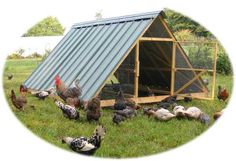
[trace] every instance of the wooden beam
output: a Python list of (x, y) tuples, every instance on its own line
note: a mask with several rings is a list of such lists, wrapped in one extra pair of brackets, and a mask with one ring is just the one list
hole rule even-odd
[[(159, 16), (159, 18), (161, 22), (167, 31), (169, 35), (174, 41), (178, 42), (177, 40), (170, 29), (167, 24), (163, 18), (163, 16)], [(189, 67), (193, 69), (193, 67), (191, 63), (189, 61), (186, 55), (185, 53), (184, 55), (184, 51), (183, 48), (179, 45), (181, 44), (177, 43), (177, 47), (180, 51), (182, 55), (186, 61), (189, 66)], [(202, 82), (198, 79), (199, 84), (203, 87), (201, 88), (205, 88), (205, 87)], [(193, 72), (193, 73), (196, 77), (197, 73), (194, 71)]]
[(217, 59), (218, 45), (219, 44), (215, 43), (215, 49), (213, 59), (214, 62), (213, 67), (213, 72), (212, 87), (212, 93), (211, 97), (214, 101), (215, 92), (216, 78), (216, 71)]
[(203, 74), (207, 71), (201, 71), (200, 73), (196, 75), (193, 79), (188, 82), (176, 91), (175, 94), (178, 94), (179, 93), (191, 84), (196, 80)]
[[(142, 104), (140, 103), (148, 103), (159, 102), (164, 99), (170, 96), (168, 95), (164, 95), (162, 96), (145, 97), (131, 98), (128, 98), (134, 101), (134, 102)], [(111, 99), (109, 100), (101, 100), (101, 107), (104, 107), (113, 106), (115, 102), (115, 99)]]
[(141, 36), (140, 41), (158, 41), (159, 43), (159, 41), (163, 42), (168, 41), (166, 42), (171, 42), (175, 41), (171, 38), (167, 38), (155, 37), (142, 37)]
[(192, 40), (186, 41), (177, 41), (177, 40), (174, 42), (183, 43), (201, 43), (199, 44), (203, 43), (208, 44), (214, 44), (218, 42), (212, 41), (201, 40), (199, 41), (190, 41)]
[(139, 70), (145, 70), (158, 71), (171, 71), (171, 68), (165, 68), (151, 67), (143, 67)]
[(173, 42), (172, 54), (172, 58), (171, 73), (171, 89), (170, 94), (173, 95), (174, 95), (175, 85), (175, 70), (176, 56), (176, 44), (177, 43)]
[(177, 70), (190, 71), (202, 71), (213, 72), (213, 70), (207, 69), (202, 69), (188, 68), (174, 68)]
[(139, 57), (139, 42), (137, 42), (135, 50), (135, 67), (134, 82), (134, 97), (137, 98), (138, 96), (138, 92), (139, 78), (139, 64), (140, 66)]

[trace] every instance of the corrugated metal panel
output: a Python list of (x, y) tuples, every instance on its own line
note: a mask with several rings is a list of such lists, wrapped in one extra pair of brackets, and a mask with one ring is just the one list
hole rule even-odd
[(127, 52), (141, 34), (149, 25), (161, 12), (151, 12), (153, 13), (148, 13), (121, 17), (81, 23), (75, 25), (46, 59), (32, 74), (25, 82), (24, 84), (29, 88), (37, 90), (46, 89), (54, 85), (54, 79), (55, 75), (59, 74), (62, 80), (68, 85), (72, 85), (73, 81), (78, 78), (83, 91), (82, 96), (83, 99), (87, 100), (94, 96), (94, 95)]

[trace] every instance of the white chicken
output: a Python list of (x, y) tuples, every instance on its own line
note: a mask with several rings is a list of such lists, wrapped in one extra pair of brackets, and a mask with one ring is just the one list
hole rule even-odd
[(206, 114), (202, 112), (199, 108), (195, 107), (189, 107), (185, 112), (185, 116), (189, 118), (195, 119), (201, 121), (203, 123), (208, 125), (209, 123), (210, 125), (210, 117)]
[(168, 110), (163, 108), (160, 109), (159, 109), (155, 111), (151, 109), (149, 111), (148, 109), (148, 113), (147, 111), (148, 115), (152, 116), (156, 119), (162, 121), (167, 121), (175, 117), (177, 117)]

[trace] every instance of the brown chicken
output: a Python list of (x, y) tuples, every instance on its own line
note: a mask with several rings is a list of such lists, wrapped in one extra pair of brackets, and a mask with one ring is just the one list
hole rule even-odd
[(101, 118), (101, 112), (100, 99), (99, 97), (96, 97), (92, 98), (92, 99), (88, 101), (86, 109), (86, 112), (87, 120), (90, 121), (92, 120), (99, 121), (100, 116)]
[(218, 86), (218, 92), (217, 96), (219, 100), (221, 100), (226, 101), (229, 96), (229, 94), (226, 89), (227, 88), (223, 88), (220, 86)]
[(28, 91), (28, 89), (25, 85), (21, 84), (20, 87), (20, 91), (21, 95), (25, 95)]
[(61, 80), (59, 76), (57, 75), (55, 78), (56, 91), (59, 97), (65, 101), (66, 103), (66, 99), (69, 98), (77, 98), (81, 96), (82, 92), (81, 88), (79, 86), (79, 80), (76, 80), (74, 83), (75, 87), (66, 87), (65, 83)]
[(224, 111), (225, 110), (220, 110), (222, 111), (215, 112), (213, 116), (214, 120), (216, 120), (221, 117)]
[(75, 98), (67, 98), (66, 100), (66, 104), (67, 104), (71, 106), (73, 106), (77, 108), (84, 108), (86, 103), (86, 102), (81, 99), (77, 97)]
[(11, 90), (11, 96), (10, 96), (12, 103), (16, 108), (20, 110), (24, 110), (24, 106), (26, 105), (27, 101), (26, 97), (22, 96), (22, 95), (18, 97), (16, 97), (16, 95), (14, 91), (15, 90)]

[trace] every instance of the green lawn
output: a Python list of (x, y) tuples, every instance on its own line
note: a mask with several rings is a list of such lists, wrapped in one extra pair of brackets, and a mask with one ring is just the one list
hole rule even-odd
[[(144, 156), (162, 152), (179, 146), (195, 138), (205, 131), (209, 126), (204, 125), (197, 121), (181, 120), (174, 119), (167, 122), (159, 122), (151, 118), (148, 118), (142, 114), (142, 111), (139, 111), (138, 116), (122, 123), (118, 126), (112, 123), (112, 117), (113, 115), (111, 109), (104, 109), (100, 122), (102, 124), (106, 127), (107, 133), (101, 146), (95, 154), (95, 156), (104, 157), (111, 157), (120, 158)], [(72, 121), (64, 118), (60, 110), (55, 106), (53, 101), (49, 97), (44, 101), (39, 101), (38, 99), (28, 95), (28, 105), (35, 105), (35, 110), (29, 107), (24, 110), (26, 111), (17, 111), (10, 102), (10, 107), (17, 117), (20, 120), (34, 133), (47, 141), (65, 149), (69, 149), (67, 146), (61, 143), (61, 138), (64, 136), (90, 136), (97, 124), (96, 122), (88, 123), (82, 110), (80, 113), (82, 117), (79, 121)], [(5, 67), (4, 78), (4, 88), (8, 103), (9, 100), (10, 89), (15, 89), (15, 91), (19, 92), (19, 86), (40, 62), (40, 60), (29, 60), (7, 60)], [(226, 106), (226, 103), (220, 102), (216, 99), (214, 101), (198, 100), (194, 100), (190, 103), (179, 102), (181, 103), (178, 103), (187, 107), (194, 105), (200, 108), (205, 112), (211, 116), (211, 126), (214, 122), (212, 118), (213, 113), (220, 110)], [(217, 85), (224, 85), (231, 93), (232, 87), (232, 76), (227, 76), (217, 75)], [(11, 81), (7, 80), (7, 74), (11, 73), (15, 76)]]

